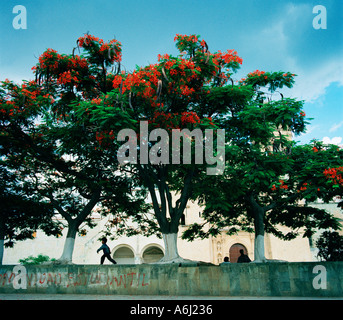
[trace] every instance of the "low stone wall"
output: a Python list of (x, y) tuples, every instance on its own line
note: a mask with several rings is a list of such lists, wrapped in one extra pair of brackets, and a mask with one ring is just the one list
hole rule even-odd
[(278, 263), (267, 263), (231, 264), (223, 266), (205, 265), (179, 265), (175, 264), (163, 265), (81, 265), (41, 266), (18, 266), (8, 265), (0, 266), (0, 293), (44, 293), (91, 294), (135, 295), (212, 296), (251, 296), (332, 297), (343, 297), (343, 262), (316, 262), (292, 263), (282, 262)]

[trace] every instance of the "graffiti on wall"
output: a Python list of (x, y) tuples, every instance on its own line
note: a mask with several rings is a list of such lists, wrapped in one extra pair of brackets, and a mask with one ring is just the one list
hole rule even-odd
[(71, 287), (78, 287), (83, 286), (87, 287), (98, 286), (116, 288), (144, 287), (150, 284), (145, 273), (140, 273), (132, 272), (130, 273), (114, 274), (97, 271), (95, 272), (77, 272), (79, 273), (71, 272), (29, 272), (25, 273), (22, 271), (19, 273), (9, 270), (5, 272), (0, 272), (0, 287), (13, 286), (16, 290), (16, 285), (18, 285), (18, 279), (21, 278), (18, 288), (25, 289), (23, 285), (20, 288), (20, 282), (26, 284), (25, 287), (46, 287), (51, 286), (68, 288)]

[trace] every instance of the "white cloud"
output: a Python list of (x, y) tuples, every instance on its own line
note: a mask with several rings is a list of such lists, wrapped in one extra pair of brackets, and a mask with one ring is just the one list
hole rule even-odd
[[(323, 59), (320, 64), (311, 65), (310, 67), (302, 67), (301, 63), (294, 58), (294, 64), (288, 69), (297, 74), (296, 83), (289, 93), (293, 96), (301, 100), (305, 100), (307, 103), (311, 103), (323, 96), (326, 92), (326, 88), (330, 86), (333, 83), (338, 83), (339, 86), (343, 86), (343, 58), (339, 54), (335, 57), (333, 56), (329, 59)], [(296, 5), (292, 3), (288, 5), (287, 16), (292, 21), (284, 21), (284, 27), (291, 26), (296, 26), (287, 33), (290, 38), (294, 34), (299, 30), (308, 30), (308, 16), (304, 17), (304, 13), (312, 12), (312, 7), (308, 4), (302, 4)], [(292, 45), (293, 39), (289, 38), (288, 41), (288, 45)], [(311, 59), (311, 55), (317, 55), (316, 51), (311, 53), (308, 58)], [(287, 49), (286, 52), (290, 52)]]
[[(288, 96), (311, 103), (315, 101), (321, 103), (317, 100), (325, 95), (326, 89), (334, 82), (343, 87), (343, 61), (342, 57), (338, 56), (323, 61), (319, 64), (303, 66), (297, 54), (291, 53), (294, 41), (300, 41), (296, 33), (301, 31), (312, 27), (312, 6), (309, 4), (298, 4), (290, 3), (284, 6), (284, 12), (275, 15), (275, 20), (267, 25), (263, 29), (257, 30), (246, 40), (253, 49), (261, 64), (262, 69), (267, 64), (272, 71), (274, 67), (293, 72), (298, 75), (295, 79), (295, 83), (294, 87), (290, 89), (284, 88), (282, 91)], [(260, 46), (253, 47), (257, 39), (263, 39)], [(311, 59), (312, 55), (316, 55), (316, 52), (310, 52), (308, 58)], [(269, 55), (265, 52), (272, 52), (273, 58), (271, 60)]]
[(342, 141), (343, 139), (342, 137), (335, 137), (331, 138), (327, 137), (324, 137), (322, 140), (324, 144), (332, 144), (337, 145), (343, 147)]
[(325, 95), (326, 89), (332, 83), (338, 82), (339, 86), (343, 86), (343, 80), (342, 76), (343, 72), (343, 59), (338, 58), (335, 60), (331, 60), (321, 65), (316, 68), (309, 70), (302, 70), (299, 66), (295, 72), (300, 75), (296, 79), (296, 83), (292, 89), (288, 92), (293, 96), (301, 100), (304, 100), (308, 103), (312, 103), (316, 100)]
[(339, 122), (341, 123), (335, 124), (330, 128), (329, 132), (333, 132), (337, 130), (341, 127), (343, 126), (343, 121)]
[(309, 134), (316, 131), (316, 130), (320, 129), (320, 125), (309, 125), (306, 127), (306, 131), (303, 135)]

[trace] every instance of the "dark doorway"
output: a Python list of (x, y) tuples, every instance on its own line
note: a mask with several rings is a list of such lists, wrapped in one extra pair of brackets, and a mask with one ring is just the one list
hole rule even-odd
[(248, 253), (246, 247), (244, 245), (237, 243), (233, 245), (232, 245), (229, 252), (230, 258), (230, 262), (233, 263), (237, 263), (237, 260), (240, 255), (240, 249), (243, 249), (244, 253), (245, 254), (247, 255)]

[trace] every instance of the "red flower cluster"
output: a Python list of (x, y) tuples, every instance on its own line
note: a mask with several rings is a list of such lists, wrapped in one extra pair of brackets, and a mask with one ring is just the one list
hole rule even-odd
[(39, 58), (39, 62), (36, 66), (31, 69), (42, 74), (46, 76), (49, 81), (56, 80), (56, 83), (60, 85), (73, 85), (77, 86), (81, 81), (83, 77), (89, 77), (88, 68), (88, 63), (86, 59), (76, 55), (76, 56), (61, 55), (56, 52), (58, 51), (51, 49), (47, 49)]
[(58, 78), (57, 79), (57, 83), (60, 84), (66, 84), (74, 82), (76, 83), (78, 82), (78, 78), (76, 76), (72, 76), (72, 74), (70, 70), (69, 70), (60, 74)]
[(176, 129), (180, 128), (179, 118), (179, 114), (175, 112), (175, 114), (156, 111), (153, 116), (151, 120), (148, 121), (149, 125), (151, 125), (156, 128), (162, 128), (168, 130)]
[(106, 130), (101, 132), (96, 132), (96, 139), (101, 147), (109, 147), (111, 143), (115, 138), (115, 136), (113, 130), (109, 131)]
[(265, 74), (265, 71), (255, 70), (255, 71), (248, 74), (247, 76), (250, 77), (256, 76), (260, 76)]
[(128, 91), (134, 92), (138, 96), (148, 100), (153, 106), (158, 92), (159, 81), (165, 81), (168, 83), (166, 87), (168, 94), (175, 94), (181, 97), (190, 97), (196, 90), (188, 84), (198, 77), (198, 75), (201, 71), (200, 67), (197, 67), (194, 62), (186, 59), (178, 58), (170, 58), (168, 54), (163, 56), (159, 56), (160, 64), (152, 64), (144, 68), (139, 69), (127, 74), (116, 75), (113, 80), (113, 87), (121, 90), (122, 94)]
[(86, 35), (78, 39), (78, 45), (86, 50), (95, 49), (96, 52), (106, 60), (111, 63), (118, 62), (122, 60), (122, 55), (121, 44), (117, 39), (113, 39), (108, 42), (104, 42), (104, 40), (94, 36), (86, 34)]
[(158, 84), (158, 80), (162, 77), (162, 72), (158, 71), (156, 65), (151, 65), (140, 69), (128, 74), (123, 74), (115, 76), (113, 82), (113, 87), (121, 90), (122, 94), (126, 91), (131, 91), (135, 93), (139, 96), (149, 99), (153, 98), (156, 94)]
[(86, 47), (92, 45), (93, 42), (99, 42), (99, 37), (96, 37), (92, 35), (88, 35), (88, 34), (82, 37), (79, 37), (78, 41), (78, 45), (81, 47)]
[(200, 119), (196, 113), (194, 112), (183, 112), (181, 115), (181, 123), (184, 125), (189, 124), (187, 123), (194, 124), (198, 124), (200, 123)]
[[(268, 79), (267, 75), (264, 74), (266, 74), (265, 71), (255, 70), (254, 72), (250, 72), (247, 76), (247, 78), (252, 78), (259, 77), (264, 76), (262, 77), (266, 80)], [(244, 80), (246, 79), (241, 79)]]
[(232, 63), (233, 62), (237, 62), (235, 63), (241, 64), (243, 63), (243, 59), (238, 56), (236, 51), (232, 50), (227, 50), (227, 52), (226, 53), (222, 53), (219, 49), (218, 53), (213, 54), (213, 63), (219, 66), (222, 65), (228, 65)]
[(158, 61), (163, 60), (161, 59), (165, 60), (169, 60), (170, 59), (170, 55), (166, 54), (163, 55), (159, 54), (158, 55)]
[[(215, 76), (217, 80), (217, 85), (224, 85), (232, 73), (229, 72), (237, 70), (243, 61), (241, 57), (238, 56), (236, 51), (232, 50), (228, 50), (224, 53), (220, 51), (213, 54), (209, 52), (206, 42), (204, 40), (200, 41), (198, 35), (183, 35), (177, 34), (173, 40), (177, 42), (176, 46), (182, 54), (189, 54), (191, 60), (197, 61), (206, 64), (211, 67), (212, 70), (209, 71), (211, 77)], [(218, 79), (222, 79), (219, 82)], [(207, 79), (210, 81), (212, 79)]]
[(195, 80), (200, 80), (199, 76), (201, 72), (201, 68), (195, 64), (192, 60), (185, 59), (181, 58), (169, 58), (169, 60), (163, 60), (161, 63), (161, 67), (165, 69), (166, 77), (164, 77), (168, 82), (168, 94), (174, 94), (180, 97), (186, 97), (187, 99), (191, 99), (191, 96), (196, 93), (197, 87), (192, 86)]
[(261, 86), (266, 86), (269, 84), (270, 91), (275, 91), (276, 88), (281, 88), (284, 86), (291, 88), (294, 82), (294, 76), (296, 75), (289, 73), (291, 72), (284, 73), (281, 71), (272, 73), (258, 70), (256, 70), (248, 74), (246, 78), (241, 78), (240, 83), (244, 85)]
[(307, 190), (308, 183), (304, 182), (306, 183), (303, 183), (299, 190), (296, 192), (305, 191)]
[(91, 103), (97, 105), (101, 105), (99, 104), (103, 101), (99, 98), (95, 98), (91, 100)]
[(184, 35), (176, 34), (175, 38), (174, 36), (174, 41), (180, 41), (191, 42), (196, 43), (198, 41), (198, 37), (195, 35)]
[(284, 77), (286, 82), (291, 82), (293, 77), (296, 75), (294, 74), (292, 74), (288, 72), (286, 73), (284, 73), (283, 76)]
[(276, 191), (278, 188), (281, 189), (288, 190), (288, 185), (285, 184), (283, 180), (279, 180), (279, 184), (278, 186), (274, 185), (273, 185), (271, 189), (272, 191)]
[(42, 106), (55, 102), (49, 94), (43, 94), (42, 88), (37, 85), (35, 81), (24, 82), (22, 85), (17, 85), (7, 80), (2, 82), (2, 88), (6, 89), (6, 94), (4, 96), (0, 96), (0, 117), (5, 118), (20, 116), (24, 116), (25, 117), (36, 114), (37, 110)]
[(326, 178), (332, 181), (334, 185), (339, 185), (343, 186), (343, 166), (335, 168), (330, 168), (323, 171), (325, 172), (323, 172)]
[[(200, 41), (199, 36), (193, 35), (183, 35), (177, 34), (174, 40), (178, 41), (177, 45), (179, 49), (187, 49), (190, 56), (186, 59), (184, 54), (174, 57), (167, 54), (162, 55), (158, 54), (158, 63), (143, 68), (139, 68), (130, 73), (124, 73), (113, 76), (112, 81), (113, 88), (118, 89), (119, 93), (131, 92), (136, 97), (143, 98), (148, 105), (155, 107), (160, 104), (159, 97), (162, 102), (165, 96), (171, 96), (189, 101), (202, 95), (210, 90), (203, 91), (204, 85), (209, 83), (215, 79), (217, 85), (223, 85), (231, 75), (222, 71), (231, 67), (234, 71), (243, 60), (238, 56), (236, 51), (230, 50), (224, 53), (220, 52), (214, 54), (210, 54), (207, 49), (204, 53), (203, 47), (207, 46), (204, 40)], [(79, 39), (80, 45), (91, 45), (91, 41), (101, 41), (96, 38), (91, 38), (88, 41), (86, 37)], [(205, 62), (209, 67), (202, 68)]]
[(226, 84), (231, 75), (233, 71), (237, 70), (243, 61), (237, 54), (237, 52), (233, 50), (227, 50), (227, 52), (222, 54), (221, 50), (214, 54), (210, 54), (211, 60), (215, 68), (212, 71), (212, 76), (216, 81), (218, 86), (222, 86)]
[[(167, 130), (177, 129), (181, 129), (186, 127), (190, 125), (195, 126), (199, 125), (202, 122), (198, 115), (194, 112), (182, 112), (181, 114), (177, 113), (168, 113), (156, 111), (151, 121), (150, 119), (148, 123), (156, 127), (163, 128)], [(208, 118), (212, 126), (212, 118)]]
[(88, 69), (88, 64), (86, 59), (81, 57), (77, 55), (73, 56), (62, 55), (57, 53), (57, 51), (49, 48), (39, 57), (39, 61), (38, 65), (31, 68), (36, 71), (38, 67), (41, 70), (45, 70), (49, 67), (49, 73), (58, 74), (64, 71), (61, 70), (65, 70), (76, 69), (74, 70), (83, 69)]
[(193, 88), (188, 87), (190, 86), (185, 85), (181, 85), (180, 87), (181, 95), (184, 96), (188, 97), (192, 95), (195, 91), (195, 89)]
[(45, 69), (49, 67), (55, 70), (58, 68), (58, 62), (60, 58), (61, 60), (61, 55), (57, 53), (57, 51), (50, 48), (48, 48), (39, 58), (39, 65), (41, 69)]

